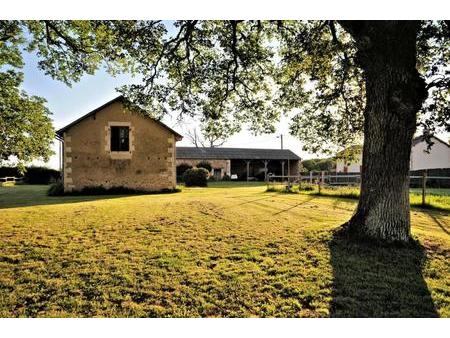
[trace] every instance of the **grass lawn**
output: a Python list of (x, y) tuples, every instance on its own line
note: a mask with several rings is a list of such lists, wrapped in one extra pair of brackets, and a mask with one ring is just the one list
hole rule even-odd
[(450, 215), (448, 211), (412, 209), (413, 232), (422, 245), (416, 248), (381, 248), (350, 242), (333, 234), (333, 230), (351, 216), (356, 200), (300, 194), (267, 193), (264, 184), (217, 183), (208, 188), (189, 188), (180, 193), (159, 195), (46, 197), (46, 186), (30, 186), (0, 187), (0, 317), (28, 316), (51, 317), (58, 316), (145, 317), (178, 316), (225, 316), (229, 317), (270, 316), (306, 317), (347, 316), (375, 316), (450, 317)]

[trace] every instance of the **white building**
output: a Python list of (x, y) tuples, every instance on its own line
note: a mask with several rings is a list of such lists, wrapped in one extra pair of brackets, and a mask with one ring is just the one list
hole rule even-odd
[[(413, 171), (427, 169), (443, 169), (450, 168), (450, 145), (444, 141), (434, 136), (431, 137), (433, 144), (428, 152), (428, 145), (423, 136), (418, 136), (413, 139), (412, 146), (410, 164), (410, 170)], [(336, 172), (341, 173), (358, 173), (361, 171), (362, 163), (362, 156), (361, 151), (362, 147), (360, 147), (359, 153), (356, 154), (353, 160), (337, 159), (336, 164)]]
[(429, 152), (427, 151), (428, 147), (427, 143), (422, 136), (420, 136), (413, 139), (412, 149), (410, 163), (410, 169), (411, 171), (427, 169), (437, 169), (450, 168), (450, 148), (449, 144), (442, 140), (436, 137), (432, 136), (431, 139), (433, 144)]

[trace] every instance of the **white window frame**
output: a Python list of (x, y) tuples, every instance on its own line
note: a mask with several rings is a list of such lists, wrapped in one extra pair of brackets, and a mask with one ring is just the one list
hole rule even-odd
[[(111, 159), (122, 160), (131, 159), (134, 151), (134, 129), (132, 126), (131, 122), (117, 121), (109, 121), (107, 127), (105, 127), (106, 131), (105, 140), (106, 142), (105, 147), (105, 151), (109, 154)], [(129, 127), (129, 151), (111, 151), (111, 127)]]

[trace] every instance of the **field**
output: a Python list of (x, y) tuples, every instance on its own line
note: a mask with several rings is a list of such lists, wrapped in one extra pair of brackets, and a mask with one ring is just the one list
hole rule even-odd
[(445, 210), (412, 209), (413, 233), (421, 245), (399, 248), (379, 248), (371, 245), (351, 242), (337, 235), (334, 230), (351, 216), (356, 200), (303, 194), (283, 194), (276, 192), (265, 192), (266, 186), (255, 183), (246, 185), (234, 184), (215, 184), (210, 187), (185, 189), (179, 193), (158, 195), (49, 197), (45, 195), (46, 186), (30, 186), (0, 187), (0, 317), (59, 317), (75, 316), (122, 317), (272, 317), (369, 317), (450, 317), (450, 213)]

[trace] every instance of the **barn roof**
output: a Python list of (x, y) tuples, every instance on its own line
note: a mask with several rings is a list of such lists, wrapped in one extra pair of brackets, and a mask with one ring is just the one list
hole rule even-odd
[(234, 159), (253, 160), (251, 159), (260, 160), (300, 160), (302, 159), (290, 150), (286, 149), (264, 149), (242, 148), (224, 148), (220, 147), (216, 148), (178, 147), (176, 149), (177, 153), (176, 155), (177, 159), (225, 159), (229, 160)]
[[(77, 124), (83, 120), (91, 116), (92, 116), (106, 107), (116, 102), (123, 102), (127, 99), (121, 95), (117, 97), (97, 108), (82, 116), (64, 127), (56, 131), (56, 134), (60, 137), (62, 137), (63, 133), (73, 126)], [(147, 115), (142, 115), (147, 118), (151, 119), (175, 135), (177, 138), (182, 139), (182, 135), (181, 135), (169, 127), (165, 124), (156, 119), (152, 118), (151, 117)]]

